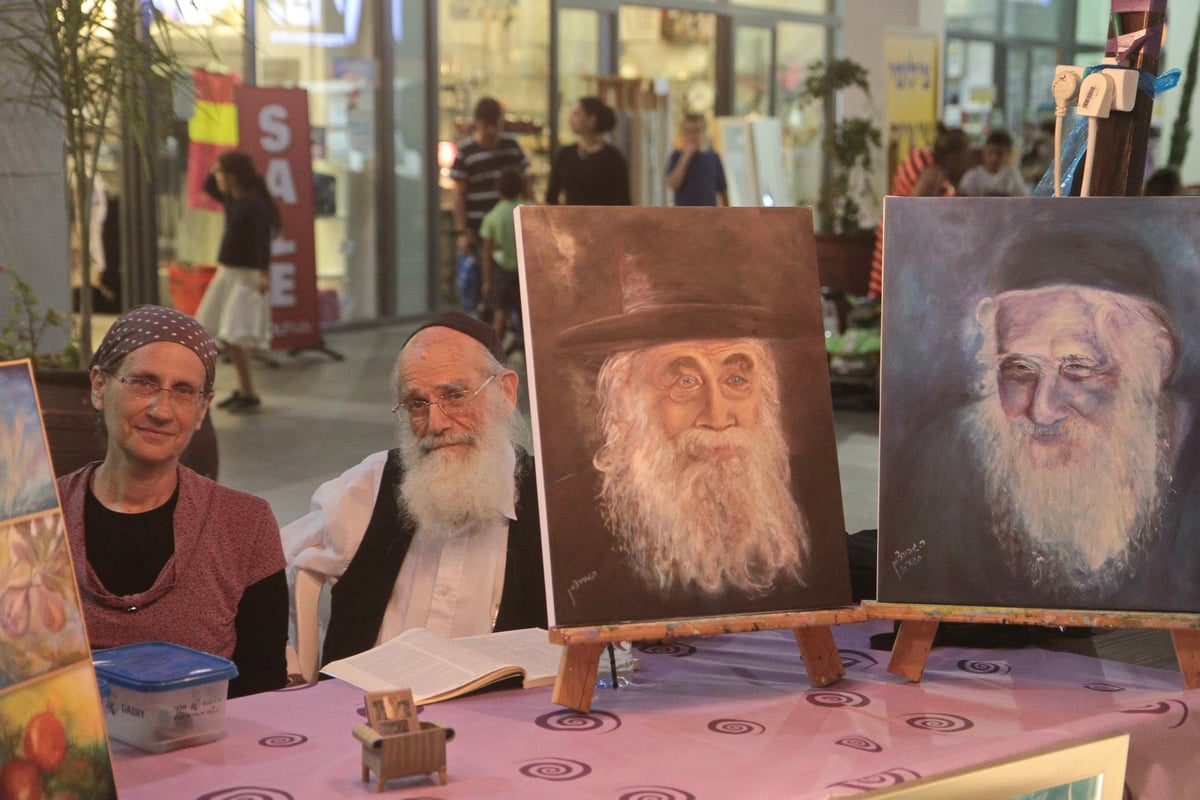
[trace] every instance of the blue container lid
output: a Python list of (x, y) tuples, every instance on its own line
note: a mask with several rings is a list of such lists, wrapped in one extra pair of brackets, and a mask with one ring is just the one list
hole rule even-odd
[(151, 641), (93, 651), (93, 662), (98, 676), (117, 686), (144, 692), (167, 691), (188, 686), (195, 686), (236, 677), (238, 673), (232, 661), (215, 655), (169, 642)]
[(102, 677), (97, 676), (97, 682), (100, 696), (102, 700), (106, 699), (110, 696), (111, 692), (110, 684)]

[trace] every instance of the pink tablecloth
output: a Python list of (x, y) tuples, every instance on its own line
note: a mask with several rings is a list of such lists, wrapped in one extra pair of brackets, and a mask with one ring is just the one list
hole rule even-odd
[[(828, 688), (810, 688), (790, 631), (717, 636), (644, 649), (632, 688), (597, 690), (591, 713), (583, 716), (550, 703), (550, 689), (493, 691), (423, 708), (421, 718), (455, 728), (457, 736), (447, 745), (449, 784), (422, 777), (390, 781), (388, 796), (410, 798), (609, 798), (625, 800), (683, 800), (691, 798), (821, 798), (846, 795), (1087, 736), (1120, 730), (1132, 733), (1127, 785), (1137, 800), (1200, 798), (1200, 691), (1184, 692), (1179, 674), (1037, 649), (997, 650), (934, 649), (921, 684), (911, 684), (886, 672), (888, 653), (870, 650), (868, 636), (891, 624), (871, 623), (834, 628), (848, 676)], [(154, 756), (114, 742), (115, 773), (122, 800), (317, 800), (374, 796), (374, 785), (360, 782), (360, 747), (350, 730), (364, 720), (361, 690), (331, 679), (315, 685), (230, 701), (224, 735), (218, 742)]]

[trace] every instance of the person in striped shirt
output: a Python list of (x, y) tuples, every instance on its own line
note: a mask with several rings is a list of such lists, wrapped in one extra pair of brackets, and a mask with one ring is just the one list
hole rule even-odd
[[(897, 169), (889, 195), (901, 197), (920, 197), (951, 196), (955, 194), (955, 187), (970, 164), (971, 148), (970, 139), (961, 128), (946, 129), (940, 122), (933, 147), (916, 147)], [(876, 239), (872, 261), (868, 293), (872, 297), (880, 297), (882, 290), (884, 224), (882, 219), (876, 229)]]
[[(525, 175), (530, 163), (516, 139), (503, 133), (503, 111), (499, 101), (485, 96), (475, 105), (472, 135), (459, 143), (456, 157), (449, 176), (454, 180), (452, 213), (454, 219), (458, 260), (473, 259), (474, 265), (469, 267), (478, 277), (480, 240), (479, 231), (484, 217), (499, 200), (499, 177), (505, 170), (517, 170), (523, 175), (525, 186), (521, 196), (529, 198), (528, 181)], [(461, 263), (455, 271), (461, 275), (465, 271)], [(476, 276), (475, 285), (478, 294), (479, 280)], [(464, 307), (469, 302), (463, 298)]]

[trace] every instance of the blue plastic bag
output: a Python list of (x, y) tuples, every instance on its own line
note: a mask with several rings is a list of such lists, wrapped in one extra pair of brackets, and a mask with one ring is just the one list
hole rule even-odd
[(461, 308), (465, 313), (474, 313), (480, 304), (481, 272), (479, 261), (475, 254), (458, 252), (456, 256), (455, 272), (457, 292)]

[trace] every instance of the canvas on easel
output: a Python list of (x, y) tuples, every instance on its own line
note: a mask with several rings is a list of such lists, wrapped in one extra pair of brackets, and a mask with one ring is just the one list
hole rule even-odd
[(87, 639), (30, 364), (27, 360), (0, 364), (0, 733), (0, 773), (5, 791), (27, 792), (16, 796), (116, 797), (100, 696)]
[(754, 151), (751, 141), (749, 121), (743, 117), (718, 117), (715, 121), (714, 147), (721, 155), (727, 182), (729, 205), (735, 207), (762, 206), (762, 196), (758, 189), (758, 183), (754, 160)]
[(644, 623), (833, 608), (850, 604), (849, 578), (810, 209), (755, 209), (521, 207), (517, 219), (535, 452), (552, 627)]
[[(1200, 209), (1198, 198), (955, 198), (887, 198), (885, 212), (878, 599), (881, 603), (930, 605), (935, 609), (892, 615), (935, 625), (938, 618), (1062, 625), (1065, 612), (1085, 625), (1171, 627), (1178, 642), (1192, 640), (1199, 626), (1200, 512), (1200, 429), (1194, 424), (1200, 387), (1200, 273), (1200, 237), (1193, 222)], [(972, 612), (981, 607), (1014, 611)]]

